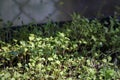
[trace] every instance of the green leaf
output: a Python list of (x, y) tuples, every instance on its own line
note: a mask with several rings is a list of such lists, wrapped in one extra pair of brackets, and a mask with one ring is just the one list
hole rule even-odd
[(94, 38), (96, 37), (92, 35), (92, 39), (95, 41), (98, 39)]
[(58, 64), (60, 64), (60, 61), (58, 60), (55, 62)]
[(34, 34), (30, 34), (29, 39), (31, 41), (35, 39), (35, 35)]
[(53, 61), (53, 58), (51, 57), (48, 58), (49, 61)]
[(19, 63), (17, 64), (19, 68), (23, 66), (21, 65), (23, 64)]
[(5, 51), (9, 51), (9, 48), (7, 47), (3, 47), (1, 48)]
[(5, 78), (9, 78), (11, 75), (8, 71), (4, 76)]

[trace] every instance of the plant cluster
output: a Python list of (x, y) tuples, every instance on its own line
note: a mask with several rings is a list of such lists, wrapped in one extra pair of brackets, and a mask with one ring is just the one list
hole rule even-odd
[(114, 18), (110, 18), (110, 23), (107, 27), (103, 24), (107, 24), (107, 22), (102, 23), (98, 20), (96, 19), (91, 21), (86, 18), (82, 18), (78, 15), (74, 14), (73, 16), (73, 20), (71, 23), (67, 23), (62, 26), (60, 26), (56, 24), (47, 23), (46, 25), (42, 25), (42, 27), (34, 26), (25, 27), (15, 31), (12, 32), (17, 34), (12, 34), (12, 35), (14, 39), (8, 43), (1, 41), (0, 42), (0, 79), (3, 80), (28, 80), (61, 80), (108, 80), (119, 80), (120, 78), (120, 68), (119, 70), (120, 64), (119, 66), (120, 60), (120, 23), (118, 19)]

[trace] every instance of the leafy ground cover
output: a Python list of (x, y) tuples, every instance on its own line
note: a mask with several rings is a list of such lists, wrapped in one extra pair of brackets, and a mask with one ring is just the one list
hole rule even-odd
[[(71, 23), (67, 23), (61, 26), (59, 26), (56, 24), (51, 24), (50, 22), (45, 25), (42, 25), (42, 27), (32, 26), (29, 25), (29, 27), (26, 26), (18, 30), (14, 30), (12, 35), (14, 39), (8, 43), (1, 41), (0, 42), (0, 79), (3, 80), (119, 80), (120, 78), (120, 27), (120, 23), (118, 19), (114, 18), (110, 18), (109, 23), (107, 27), (108, 22), (101, 23), (100, 21), (96, 19), (91, 21), (86, 18), (82, 18), (78, 15), (74, 14), (73, 16), (73, 20)], [(3, 33), (1, 30), (2, 34), (3, 34), (4, 30)]]

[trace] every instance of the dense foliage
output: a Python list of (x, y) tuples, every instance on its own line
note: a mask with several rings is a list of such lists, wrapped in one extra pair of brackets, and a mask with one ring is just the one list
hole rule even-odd
[[(8, 43), (1, 41), (0, 42), (0, 80), (52, 80), (104, 80), (119, 80), (120, 78), (120, 68), (119, 70), (120, 64), (119, 66), (120, 60), (120, 23), (118, 19), (114, 18), (110, 18), (109, 23), (105, 21), (106, 22), (102, 23), (98, 20), (97, 19), (93, 20), (89, 20), (86, 18), (82, 18), (78, 15), (74, 14), (73, 16), (73, 20), (71, 23), (67, 23), (61, 26), (54, 24), (49, 23), (40, 27), (36, 26), (31, 26), (31, 25), (28, 27), (26, 26), (17, 30), (12, 31), (13, 40), (8, 42)], [(3, 30), (1, 30), (1, 34), (5, 34)], [(108, 26), (104, 25), (108, 23)]]

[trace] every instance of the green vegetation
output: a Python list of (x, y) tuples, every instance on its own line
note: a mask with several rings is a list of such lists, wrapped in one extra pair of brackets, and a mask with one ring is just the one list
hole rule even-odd
[[(14, 30), (12, 33), (13, 40), (8, 42), (8, 43), (1, 41), (0, 42), (0, 80), (119, 80), (120, 78), (120, 64), (119, 66), (120, 60), (120, 23), (116, 18), (112, 18), (111, 17), (109, 26), (107, 27), (98, 20), (93, 20), (89, 21), (88, 19), (84, 18), (82, 18), (78, 15), (74, 14), (73, 16), (73, 20), (71, 23), (67, 23), (62, 26), (58, 26), (57, 24), (53, 24), (49, 23), (40, 27), (30, 25), (29, 27), (26, 26), (18, 30)], [(5, 34), (3, 30), (1, 30), (1, 34)], [(4, 37), (0, 36), (2, 40)], [(107, 24), (107, 22), (104, 23)]]

